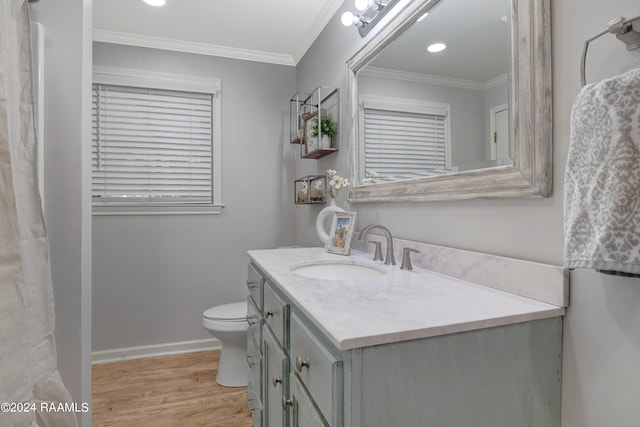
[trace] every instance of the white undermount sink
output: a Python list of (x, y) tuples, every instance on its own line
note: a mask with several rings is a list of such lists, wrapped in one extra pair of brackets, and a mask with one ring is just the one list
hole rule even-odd
[(313, 261), (295, 265), (291, 267), (291, 271), (296, 274), (305, 277), (326, 280), (361, 280), (378, 278), (385, 275), (386, 271), (383, 268), (355, 263), (347, 261)]

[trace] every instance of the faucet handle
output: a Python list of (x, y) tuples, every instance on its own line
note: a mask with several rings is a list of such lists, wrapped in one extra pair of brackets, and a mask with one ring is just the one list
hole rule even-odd
[(375, 245), (375, 251), (373, 260), (376, 261), (383, 261), (383, 259), (381, 247), (381, 242), (379, 241), (369, 241), (367, 242), (371, 243)]
[(403, 270), (411, 270), (413, 269), (411, 261), (411, 257), (410, 252), (419, 253), (420, 251), (416, 249), (408, 247), (403, 248), (403, 256), (402, 263), (400, 268)]

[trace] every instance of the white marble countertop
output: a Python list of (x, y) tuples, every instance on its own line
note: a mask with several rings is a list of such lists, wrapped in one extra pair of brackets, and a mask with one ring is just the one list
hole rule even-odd
[[(297, 306), (326, 336), (340, 350), (344, 350), (461, 332), (565, 315), (564, 308), (420, 268), (409, 271), (400, 270), (399, 265), (387, 266), (371, 261), (371, 255), (353, 250), (349, 257), (327, 253), (323, 248), (288, 248), (248, 251), (250, 258), (267, 273), (268, 278), (280, 286), (280, 290), (292, 300)], [(290, 267), (306, 261), (332, 261), (349, 261), (376, 266), (387, 270), (387, 274), (379, 278), (363, 280), (322, 280), (303, 277), (292, 272)]]

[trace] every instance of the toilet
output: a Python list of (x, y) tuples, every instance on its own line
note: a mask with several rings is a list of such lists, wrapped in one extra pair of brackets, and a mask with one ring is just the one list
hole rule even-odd
[(202, 325), (210, 334), (221, 342), (222, 346), (216, 381), (220, 386), (233, 387), (247, 386), (248, 368), (246, 360), (246, 341), (248, 325), (246, 320), (247, 302), (237, 302), (213, 307), (203, 311)]

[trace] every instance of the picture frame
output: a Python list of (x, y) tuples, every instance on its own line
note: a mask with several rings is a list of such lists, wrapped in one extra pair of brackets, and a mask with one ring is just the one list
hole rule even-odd
[(342, 255), (349, 255), (352, 238), (355, 230), (356, 212), (336, 212), (333, 217), (330, 232), (329, 239), (327, 243), (327, 252)]

